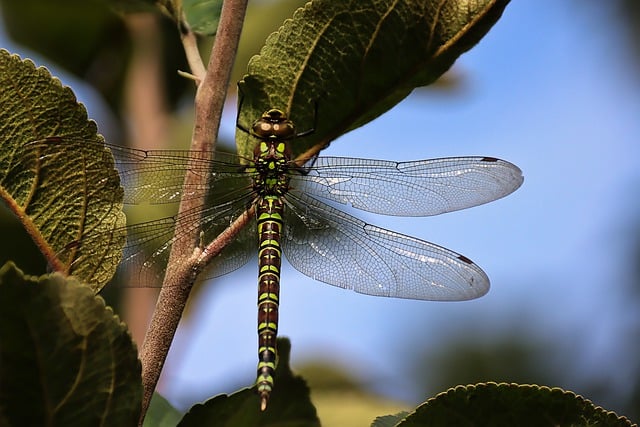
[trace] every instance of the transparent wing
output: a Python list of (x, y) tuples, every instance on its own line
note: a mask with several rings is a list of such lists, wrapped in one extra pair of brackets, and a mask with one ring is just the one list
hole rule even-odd
[[(195, 194), (195, 188), (182, 189), (185, 171), (209, 175), (209, 182), (203, 189), (207, 195), (207, 203), (184, 214), (182, 218), (190, 227), (190, 231), (199, 230), (203, 244), (209, 243), (252, 204), (253, 194), (250, 177), (238, 162), (238, 156), (221, 154), (213, 161), (199, 152), (162, 150), (158, 151), (146, 151), (105, 144), (99, 140), (92, 141), (60, 137), (53, 137), (28, 143), (24, 149), (45, 152), (48, 157), (73, 155), (74, 149), (82, 149), (85, 154), (94, 147), (96, 155), (105, 156), (105, 146), (111, 150), (125, 190), (125, 203), (176, 203)], [(127, 269), (134, 279), (125, 286), (160, 287), (166, 268), (166, 263), (172, 246), (192, 233), (173, 236), (177, 216), (173, 216), (126, 226), (127, 241), (125, 245), (120, 270)], [(255, 223), (242, 229), (232, 242), (212, 262), (205, 272), (207, 277), (221, 276), (243, 266), (257, 249)], [(71, 271), (88, 257), (96, 257), (96, 252), (92, 248), (97, 240), (109, 239), (110, 235), (98, 235), (94, 237), (72, 242), (58, 256), (72, 256), (74, 260)], [(119, 263), (121, 256), (114, 257), (104, 262)], [(195, 247), (198, 242), (191, 242), (190, 247)], [(48, 150), (41, 150), (45, 144)], [(99, 193), (93, 197), (102, 197)]]
[[(140, 150), (108, 145), (114, 155), (125, 192), (125, 203), (134, 204), (145, 202), (153, 204), (173, 203), (199, 196), (204, 190), (213, 201), (230, 200), (243, 193), (251, 190), (251, 179), (240, 162), (240, 157), (224, 153), (216, 153), (213, 159), (206, 153), (197, 151), (175, 150)], [(202, 187), (194, 186), (184, 188), (184, 176), (187, 171), (194, 174), (208, 176), (208, 183)]]
[[(134, 272), (139, 272), (139, 281), (146, 287), (152, 282), (146, 279), (152, 271), (157, 278), (152, 283), (159, 283), (158, 276), (164, 275), (171, 247), (177, 242), (191, 235), (194, 229), (200, 231), (202, 243), (206, 245), (212, 241), (249, 207), (253, 197), (250, 177), (239, 163), (240, 158), (230, 154), (216, 153), (213, 160), (202, 152), (179, 150), (139, 150), (116, 146), (109, 146), (114, 156), (125, 190), (125, 203), (170, 203), (191, 198), (204, 190), (208, 196), (205, 205), (195, 208), (183, 217), (190, 229), (183, 235), (174, 236), (175, 216), (156, 221), (131, 226), (127, 229), (129, 237), (125, 249), (124, 264)], [(207, 267), (201, 276), (207, 278), (221, 276), (242, 267), (255, 254), (257, 243), (255, 219), (249, 225), (241, 229), (239, 233)], [(208, 175), (208, 183), (203, 187), (184, 187), (184, 176), (186, 171), (197, 174)]]
[[(127, 239), (118, 271), (127, 271), (129, 280), (119, 285), (127, 287), (161, 287), (171, 247), (191, 235), (189, 232), (195, 229), (201, 232), (202, 243), (206, 245), (214, 239), (245, 211), (245, 204), (240, 201), (228, 203), (203, 209), (199, 207), (185, 213), (182, 219), (190, 224), (186, 233), (174, 236), (174, 232), (177, 216), (173, 216), (132, 225), (126, 227)], [(248, 225), (240, 230), (231, 243), (226, 246), (219, 255), (212, 260), (201, 277), (205, 278), (216, 277), (232, 272), (247, 263), (255, 254), (257, 247), (255, 217)], [(96, 256), (91, 251), (92, 242), (102, 237), (98, 235), (92, 239), (85, 239), (81, 242), (76, 242), (64, 251), (81, 252), (74, 257), (76, 263), (81, 263), (84, 257)], [(189, 247), (195, 247), (199, 242), (190, 242)], [(118, 263), (121, 259), (104, 261)], [(70, 273), (73, 274), (73, 264)]]
[(284, 253), (291, 264), (302, 273), (314, 279), (343, 288), (370, 295), (413, 299), (450, 301), (474, 299), (485, 294), (489, 288), (489, 278), (480, 268), (466, 257), (428, 242), (370, 225), (306, 195), (288, 194), (286, 200), (284, 235), (282, 241)]
[(291, 181), (291, 186), (298, 194), (303, 193), (315, 195), (344, 204), (349, 204), (359, 209), (379, 214), (405, 216), (429, 216), (467, 208), (489, 202), (504, 197), (518, 188), (523, 182), (522, 172), (517, 166), (505, 161), (489, 157), (457, 157), (405, 162), (335, 157), (319, 157), (308, 169), (308, 173), (294, 176)]
[[(124, 260), (125, 264), (131, 266), (134, 273), (139, 272), (140, 277), (146, 277), (149, 272), (158, 272), (164, 276), (171, 247), (177, 242), (186, 238), (191, 233), (174, 236), (173, 232), (176, 220), (176, 216), (145, 224), (132, 225), (128, 230), (130, 237), (127, 241)], [(257, 246), (257, 237), (254, 220), (247, 226), (241, 229), (235, 237), (207, 267), (201, 278), (217, 277), (231, 272), (241, 267), (249, 261), (255, 254)], [(186, 220), (191, 224), (188, 231), (198, 230), (202, 233), (201, 238), (203, 244), (208, 244), (227, 228), (236, 218), (244, 212), (244, 205), (239, 206), (236, 202), (203, 209), (199, 208), (187, 214)], [(192, 242), (191, 247), (195, 247), (198, 242)], [(142, 280), (143, 286), (150, 286)]]
[[(115, 163), (120, 175), (121, 183), (125, 190), (124, 203), (129, 204), (149, 203), (153, 204), (176, 203), (183, 199), (189, 199), (205, 191), (210, 199), (224, 202), (240, 196), (251, 189), (251, 180), (244, 167), (240, 164), (241, 158), (228, 153), (216, 153), (215, 158), (211, 158), (208, 153), (184, 150), (141, 150), (103, 143), (100, 139), (95, 141), (60, 137), (52, 137), (27, 143), (26, 150), (39, 150), (46, 144), (49, 157), (55, 155), (55, 146), (60, 147), (59, 155), (67, 156), (74, 151), (74, 146), (86, 153), (94, 149), (97, 156), (105, 156), (105, 147), (109, 148), (115, 159)], [(208, 183), (203, 187), (194, 186), (183, 189), (183, 183), (186, 170), (197, 175), (208, 175)]]

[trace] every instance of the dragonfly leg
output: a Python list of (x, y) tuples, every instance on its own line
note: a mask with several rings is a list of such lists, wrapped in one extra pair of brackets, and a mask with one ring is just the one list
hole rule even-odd
[(251, 133), (250, 129), (246, 126), (241, 124), (240, 122), (240, 118), (241, 108), (244, 101), (244, 94), (239, 83), (238, 83), (237, 87), (239, 100), (238, 105), (236, 120), (236, 127), (242, 131), (248, 134), (252, 134)]

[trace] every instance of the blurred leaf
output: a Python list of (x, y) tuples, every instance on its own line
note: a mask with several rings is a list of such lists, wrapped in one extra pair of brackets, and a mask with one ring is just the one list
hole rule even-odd
[(0, 372), (0, 406), (5, 425), (26, 426), (63, 425), (84, 426), (110, 425), (117, 426), (135, 425), (139, 416), (142, 395), (141, 370), (136, 349), (124, 325), (91, 289), (72, 278), (66, 278), (57, 273), (39, 278), (25, 276), (11, 262), (0, 269), (0, 358), (2, 365)]
[(222, 0), (183, 0), (183, 9), (188, 23), (193, 31), (202, 35), (215, 35), (218, 25), (222, 4)]
[(153, 3), (168, 16), (171, 17), (176, 21), (180, 19), (180, 13), (179, 15), (181, 0), (145, 0), (145, 2), (151, 2)]
[(370, 420), (386, 413), (394, 413), (405, 410), (409, 407), (406, 403), (395, 401), (387, 397), (381, 396), (372, 392), (371, 387), (360, 383), (354, 376), (353, 370), (345, 367), (339, 367), (334, 363), (318, 360), (320, 361), (308, 361), (297, 367), (313, 391), (313, 401), (322, 424), (327, 426), (342, 425), (363, 425), (363, 420)]
[[(119, 113), (123, 104), (123, 96), (126, 73), (129, 67), (131, 47), (130, 36), (124, 21), (114, 10), (132, 12), (147, 10), (158, 12), (153, 0), (60, 0), (53, 2), (49, 0), (0, 0), (3, 21), (8, 35), (16, 42), (48, 58), (71, 73), (87, 82), (101, 94), (115, 112)], [(177, 74), (177, 70), (188, 68), (175, 22), (168, 19), (160, 20), (162, 37), (152, 41), (162, 46), (165, 84), (163, 88), (167, 93), (169, 105), (173, 107), (182, 99), (186, 90), (192, 91), (193, 84)]]
[(169, 3), (162, 0), (101, 0), (107, 3), (114, 11), (121, 13), (135, 13), (139, 12), (162, 11), (168, 15), (168, 11), (164, 9), (163, 3)]
[[(460, 55), (476, 44), (499, 18), (509, 0), (483, 0), (475, 1), (449, 0), (442, 2), (419, 0), (398, 1), (386, 0), (374, 2), (315, 0), (297, 11), (292, 19), (286, 21), (281, 29), (269, 37), (259, 55), (252, 58), (249, 64), (248, 73), (240, 83), (241, 125), (248, 128), (266, 109), (277, 108), (286, 112), (297, 125), (300, 132), (314, 129), (313, 133), (289, 145), (296, 156), (315, 145), (324, 146), (345, 132), (362, 125), (383, 113), (407, 96), (414, 88), (432, 83), (446, 71)], [(255, 140), (239, 129), (236, 133), (240, 155), (251, 157)]]
[(632, 426), (631, 421), (596, 406), (591, 402), (571, 392), (560, 389), (534, 385), (523, 385), (502, 383), (498, 384), (492, 382), (466, 386), (459, 386), (442, 393), (420, 405), (417, 409), (398, 425), (403, 427), (418, 426), (422, 427), (433, 426), (470, 426), (486, 425), (494, 427), (509, 426), (612, 426)]
[(177, 425), (183, 415), (176, 409), (163, 397), (157, 393), (154, 393), (148, 410), (145, 416), (143, 427), (173, 427)]
[(377, 417), (372, 424), (372, 427), (392, 427), (397, 425), (401, 421), (410, 413), (406, 412), (401, 412), (394, 415), (389, 415)]
[[(121, 93), (118, 88), (122, 85), (127, 60), (128, 36), (122, 20), (110, 9), (108, 3), (102, 0), (59, 0), (54, 2), (47, 0), (1, 0), (2, 16), (8, 35), (16, 42), (49, 58), (68, 71), (90, 83), (106, 97), (112, 97)], [(113, 97), (112, 105), (116, 104)]]
[[(525, 383), (535, 382), (546, 383), (556, 383), (558, 376), (554, 374), (561, 367), (551, 362), (548, 356), (550, 350), (556, 354), (565, 354), (564, 349), (559, 348), (551, 342), (538, 336), (524, 325), (520, 325), (511, 321), (510, 330), (488, 336), (474, 331), (463, 330), (451, 333), (446, 345), (428, 347), (414, 352), (415, 359), (412, 363), (414, 375), (417, 385), (422, 388), (423, 395), (430, 396), (449, 387), (453, 384), (466, 384), (487, 381)], [(565, 363), (571, 363), (570, 357)]]
[[(78, 103), (72, 91), (50, 75), (46, 68), (36, 68), (32, 62), (0, 50), (0, 136), (0, 197), (20, 221), (54, 270), (73, 275), (99, 289), (111, 279), (117, 266), (125, 239), (125, 218), (122, 208), (123, 192), (113, 158), (107, 148), (97, 153), (94, 145), (83, 147), (84, 140), (104, 141), (98, 136), (95, 123), (89, 120), (84, 106)], [(103, 237), (91, 248), (90, 255), (76, 245), (82, 240), (99, 234)], [(68, 144), (61, 144), (62, 138), (72, 138)]]
[(215, 35), (219, 20), (222, 4), (222, 0), (108, 0), (118, 10), (125, 12), (148, 11), (153, 7), (161, 12), (174, 22), (175, 26), (178, 27), (184, 16), (192, 31), (202, 35)]
[[(637, 70), (640, 66), (640, 3), (636, 0), (621, 0), (617, 2), (607, 2), (601, 3), (597, 2), (593, 4), (608, 7), (612, 6), (618, 9), (618, 16), (620, 17), (619, 24), (615, 26), (615, 30), (621, 30), (628, 38), (628, 43), (627, 56), (634, 61)], [(632, 74), (638, 77), (638, 72)]]
[(223, 426), (276, 426), (284, 425), (292, 427), (296, 426), (305, 427), (310, 426), (315, 427), (320, 425), (309, 396), (309, 390), (304, 380), (291, 372), (289, 361), (291, 345), (288, 339), (278, 338), (278, 365), (274, 378), (275, 386), (267, 408), (263, 413), (259, 408), (260, 403), (255, 388), (242, 390), (230, 395), (219, 395), (202, 404), (196, 405), (190, 409), (179, 425), (183, 427), (210, 425)]

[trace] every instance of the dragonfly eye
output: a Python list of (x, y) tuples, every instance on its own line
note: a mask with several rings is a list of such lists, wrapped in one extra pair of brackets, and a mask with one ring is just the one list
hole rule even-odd
[(260, 138), (266, 138), (273, 134), (273, 126), (271, 123), (267, 122), (262, 119), (255, 122), (252, 128), (253, 133)]
[(276, 138), (281, 139), (287, 139), (295, 136), (295, 130), (294, 126), (291, 122), (287, 120), (287, 121), (280, 123), (273, 124), (272, 128), (273, 130), (273, 134)]

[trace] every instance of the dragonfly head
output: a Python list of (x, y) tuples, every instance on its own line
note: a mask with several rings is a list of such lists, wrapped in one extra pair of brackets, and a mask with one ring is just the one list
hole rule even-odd
[(261, 140), (285, 140), (290, 139), (296, 136), (293, 122), (287, 118), (287, 117), (283, 111), (276, 109), (270, 109), (263, 114), (259, 119), (255, 121), (252, 127), (252, 133)]

